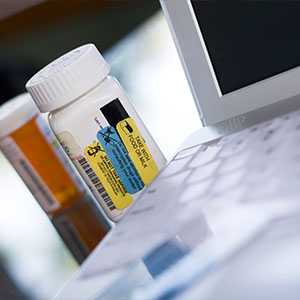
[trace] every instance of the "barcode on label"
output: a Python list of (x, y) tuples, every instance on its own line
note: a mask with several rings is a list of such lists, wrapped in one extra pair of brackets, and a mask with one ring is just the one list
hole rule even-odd
[(30, 166), (28, 166), (25, 160), (21, 159), (20, 161), (20, 165), (22, 166), (26, 173), (31, 179), (34, 184), (44, 197), (49, 205), (51, 205), (55, 204), (55, 201), (45, 188), (44, 186), (31, 170)]
[(78, 161), (80, 165), (93, 184), (96, 189), (103, 199), (106, 204), (110, 210), (112, 210), (116, 209), (116, 208), (106, 191), (103, 186), (99, 179), (92, 168), (87, 160), (83, 157), (81, 157)]

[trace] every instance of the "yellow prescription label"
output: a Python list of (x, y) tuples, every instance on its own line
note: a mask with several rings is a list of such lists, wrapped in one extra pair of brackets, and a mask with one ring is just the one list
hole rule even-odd
[(139, 174), (145, 185), (149, 185), (150, 183), (158, 173), (159, 171), (147, 146), (134, 121), (130, 118), (126, 118), (118, 123), (116, 127), (117, 131), (121, 138)]
[(89, 162), (103, 185), (104, 188), (117, 209), (121, 210), (125, 208), (131, 204), (133, 200), (130, 194), (128, 193), (114, 167), (99, 142), (94, 142), (89, 146), (85, 148), (84, 152), (86, 157)]

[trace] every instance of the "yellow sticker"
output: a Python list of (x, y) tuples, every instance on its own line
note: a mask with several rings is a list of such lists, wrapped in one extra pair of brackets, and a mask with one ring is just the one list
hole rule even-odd
[(159, 171), (146, 144), (135, 123), (130, 117), (121, 121), (117, 125), (117, 130), (139, 174), (145, 185), (149, 185), (150, 183), (158, 173)]
[(132, 198), (125, 188), (121, 180), (112, 164), (99, 142), (95, 142), (86, 148), (84, 152), (86, 157), (103, 185), (107, 193), (110, 197), (116, 208), (120, 210), (124, 209), (132, 203)]

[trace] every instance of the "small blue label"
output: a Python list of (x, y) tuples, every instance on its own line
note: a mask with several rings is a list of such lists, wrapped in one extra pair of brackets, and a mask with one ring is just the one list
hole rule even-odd
[(126, 189), (130, 194), (134, 194), (144, 188), (144, 184), (135, 167), (124, 145), (115, 129), (111, 126), (107, 126), (98, 132), (97, 137), (100, 143), (114, 167), (116, 171), (121, 179)]

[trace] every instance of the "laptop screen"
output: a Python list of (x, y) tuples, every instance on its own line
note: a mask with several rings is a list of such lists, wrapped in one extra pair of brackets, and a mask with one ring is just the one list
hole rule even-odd
[(190, 0), (201, 30), (220, 89), (223, 95), (296, 67), (300, 65), (300, 2), (270, 1), (257, 2), (213, 1), (204, 1)]

